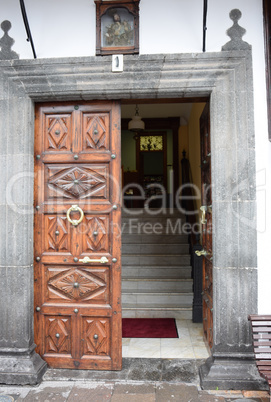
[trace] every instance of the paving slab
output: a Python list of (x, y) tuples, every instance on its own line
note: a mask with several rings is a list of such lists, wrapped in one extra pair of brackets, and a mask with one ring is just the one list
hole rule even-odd
[(142, 383), (140, 384), (116, 384), (114, 389), (113, 394), (111, 401), (114, 402), (124, 402), (128, 401), (137, 402), (142, 401), (151, 402), (155, 402), (155, 385), (151, 384), (146, 384)]
[(156, 393), (156, 397), (155, 402), (169, 402), (173, 401), (184, 402), (198, 402), (198, 390), (196, 386), (183, 384), (174, 384), (164, 383), (157, 386)]
[(112, 395), (114, 388), (114, 384), (94, 384), (86, 383), (75, 384), (68, 397), (67, 402), (85, 402), (89, 401), (94, 402), (110, 402), (112, 399)]
[(73, 387), (75, 383), (71, 382), (67, 382), (63, 384), (59, 382), (55, 383), (43, 383), (38, 386), (33, 387), (24, 398), (18, 398), (18, 401), (22, 400), (29, 402), (49, 402), (47, 401), (54, 402), (66, 402)]

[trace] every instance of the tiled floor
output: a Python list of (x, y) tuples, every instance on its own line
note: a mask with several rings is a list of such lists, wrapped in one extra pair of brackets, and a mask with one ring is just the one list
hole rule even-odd
[(203, 330), (202, 324), (195, 324), (190, 320), (176, 320), (179, 338), (169, 339), (147, 338), (123, 338), (123, 357), (144, 358), (168, 358), (201, 359), (209, 357), (209, 353), (203, 340)]

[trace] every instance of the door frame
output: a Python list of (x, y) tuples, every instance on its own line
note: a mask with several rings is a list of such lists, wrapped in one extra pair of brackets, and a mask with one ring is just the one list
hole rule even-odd
[[(229, 387), (238, 389), (256, 386), (255, 377), (248, 377), (248, 371), (254, 367), (249, 326), (247, 320), (248, 314), (257, 313), (257, 253), (255, 156), (252, 65), (251, 49), (199, 54), (189, 54), (124, 56), (125, 74), (115, 74), (111, 72), (111, 58), (107, 56), (100, 58), (93, 57), (38, 60), (1, 61), (2, 107), (0, 111), (0, 121), (3, 125), (4, 141), (2, 149), (7, 158), (7, 165), (3, 167), (7, 180), (11, 180), (23, 165), (27, 178), (16, 181), (17, 202), (6, 199), (5, 219), (13, 224), (13, 231), (2, 226), (4, 241), (13, 245), (13, 254), (8, 253), (3, 257), (2, 266), (16, 267), (16, 276), (10, 271), (14, 291), (21, 295), (15, 299), (6, 291), (5, 280), (1, 288), (6, 301), (6, 312), (11, 318), (6, 330), (8, 351), (7, 362), (16, 355), (17, 367), (23, 365), (31, 350), (32, 371), (24, 381), (39, 381), (45, 369), (42, 362), (37, 363), (37, 358), (33, 351), (33, 276), (32, 272), (33, 256), (33, 246), (30, 241), (25, 247), (21, 239), (31, 239), (33, 228), (33, 158), (34, 102), (57, 101), (112, 99), (166, 99), (173, 98), (187, 100), (191, 97), (210, 97), (212, 156), (214, 244), (214, 345), (211, 356), (201, 371), (201, 382), (203, 387)], [(25, 282), (25, 292), (20, 294), (22, 276)], [(21, 330), (13, 331), (17, 316), (21, 319), (16, 323)], [(18, 368), (14, 368), (13, 377), (18, 379)], [(5, 382), (5, 374), (0, 373), (0, 381)], [(19, 347), (23, 352), (19, 355), (16, 351)], [(227, 226), (221, 217), (227, 217)], [(134, 71), (140, 71), (140, 75), (134, 75)], [(240, 377), (236, 381), (236, 369)], [(241, 293), (243, 304), (239, 303)], [(25, 215), (19, 211), (28, 211)], [(240, 292), (235, 292), (237, 286)]]

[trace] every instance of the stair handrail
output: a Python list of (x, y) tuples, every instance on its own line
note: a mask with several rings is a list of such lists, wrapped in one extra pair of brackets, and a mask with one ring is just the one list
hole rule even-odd
[[(182, 190), (181, 193), (181, 204), (182, 208), (185, 212), (186, 220), (191, 226), (191, 228), (195, 227), (194, 224), (198, 223), (199, 217), (195, 200), (195, 194), (193, 188), (192, 172), (190, 164), (189, 159), (186, 158), (186, 151), (184, 150), (182, 151), (183, 157), (181, 161)], [(198, 240), (195, 233), (191, 229), (191, 233), (189, 237), (189, 241), (192, 248), (194, 244), (197, 244)]]
[[(200, 244), (200, 233), (194, 233), (192, 229), (189, 238), (190, 249), (192, 270), (193, 288), (192, 321), (198, 323), (202, 322), (203, 317), (202, 316), (202, 257), (195, 254), (195, 251), (199, 251), (203, 248)], [(182, 173), (182, 183), (183, 189), (181, 193), (181, 201), (182, 209), (188, 212), (195, 211), (195, 214), (189, 213), (185, 213), (186, 220), (191, 226), (193, 228), (195, 224), (199, 222), (199, 218), (196, 205), (193, 196), (196, 194), (193, 194), (193, 186), (184, 186), (187, 184), (193, 184), (191, 168), (189, 160), (186, 157), (186, 152), (184, 149), (183, 153), (183, 157), (181, 161)]]

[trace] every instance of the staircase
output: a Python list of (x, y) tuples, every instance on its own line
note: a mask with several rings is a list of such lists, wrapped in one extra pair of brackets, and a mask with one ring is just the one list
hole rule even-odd
[(123, 212), (122, 218), (122, 305), (123, 317), (157, 317), (161, 318), (168, 317), (183, 319), (192, 319), (192, 300), (193, 300), (190, 258), (188, 239), (187, 235), (182, 234), (182, 225), (185, 221), (183, 216), (176, 209), (171, 214), (169, 210), (159, 215), (149, 215), (144, 210), (143, 214), (138, 215), (139, 210), (130, 208), (128, 214)]

